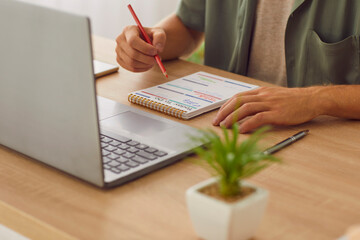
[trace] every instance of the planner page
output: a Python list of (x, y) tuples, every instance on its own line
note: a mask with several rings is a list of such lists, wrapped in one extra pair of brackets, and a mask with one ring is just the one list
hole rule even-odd
[(251, 90), (257, 88), (258, 86), (249, 84), (234, 80), (203, 72), (199, 72), (162, 84), (152, 87), (131, 93), (133, 95), (141, 97), (143, 99), (147, 100), (145, 106), (150, 107), (149, 104), (161, 104), (157, 107), (164, 106), (169, 106), (175, 109), (181, 110), (182, 114), (181, 118), (187, 119), (208, 111), (218, 108), (227, 100), (237, 93)]

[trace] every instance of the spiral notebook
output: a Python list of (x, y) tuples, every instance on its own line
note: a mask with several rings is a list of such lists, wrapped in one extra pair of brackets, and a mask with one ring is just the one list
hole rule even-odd
[(220, 107), (224, 103), (236, 93), (247, 91), (257, 88), (258, 86), (249, 84), (234, 80), (203, 72), (199, 72), (149, 88), (133, 92), (128, 95), (128, 100), (133, 103), (141, 105), (154, 110), (159, 111), (172, 116), (186, 120)]

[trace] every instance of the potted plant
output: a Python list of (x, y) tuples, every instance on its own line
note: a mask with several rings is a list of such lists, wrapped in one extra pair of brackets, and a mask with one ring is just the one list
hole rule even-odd
[(194, 151), (200, 156), (200, 162), (204, 163), (216, 176), (198, 184), (188, 189), (186, 193), (186, 200), (191, 220), (197, 235), (206, 240), (245, 240), (254, 236), (265, 210), (268, 197), (268, 191), (258, 187), (243, 180), (252, 176), (273, 162), (277, 162), (280, 160), (273, 156), (264, 154), (258, 146), (263, 134), (268, 129), (262, 128), (254, 133), (247, 139), (238, 143), (238, 125), (234, 124), (231, 136), (229, 136), (228, 130), (223, 128), (223, 138), (221, 138), (213, 130), (203, 131), (203, 138), (194, 140), (207, 143), (207, 149), (202, 148), (198, 148)]

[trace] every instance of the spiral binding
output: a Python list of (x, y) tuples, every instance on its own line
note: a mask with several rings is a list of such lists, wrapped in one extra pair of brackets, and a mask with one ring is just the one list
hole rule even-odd
[(180, 119), (184, 119), (182, 115), (186, 113), (186, 111), (160, 103), (154, 101), (137, 95), (131, 94), (129, 94), (128, 99), (130, 102), (155, 110), (166, 114)]

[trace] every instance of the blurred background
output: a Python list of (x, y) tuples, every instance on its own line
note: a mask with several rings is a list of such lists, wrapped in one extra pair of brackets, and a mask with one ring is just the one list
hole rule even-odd
[(154, 25), (163, 18), (175, 11), (179, 0), (22, 0), (23, 2), (27, 2), (49, 7), (74, 13), (85, 15), (90, 17), (92, 25), (92, 33), (106, 38), (115, 39), (121, 32), (124, 27), (128, 25), (134, 25), (135, 23), (127, 7), (130, 2), (144, 27), (149, 27)]
[[(92, 34), (115, 40), (117, 36), (121, 33), (124, 27), (128, 25), (134, 25), (136, 24), (126, 6), (130, 3), (144, 27), (149, 27), (153, 26), (162, 19), (175, 11), (180, 0), (19, 0), (22, 1), (48, 7), (64, 11), (88, 16), (91, 20), (92, 30)], [(195, 63), (202, 64), (204, 57), (204, 44), (198, 50), (187, 59)]]

